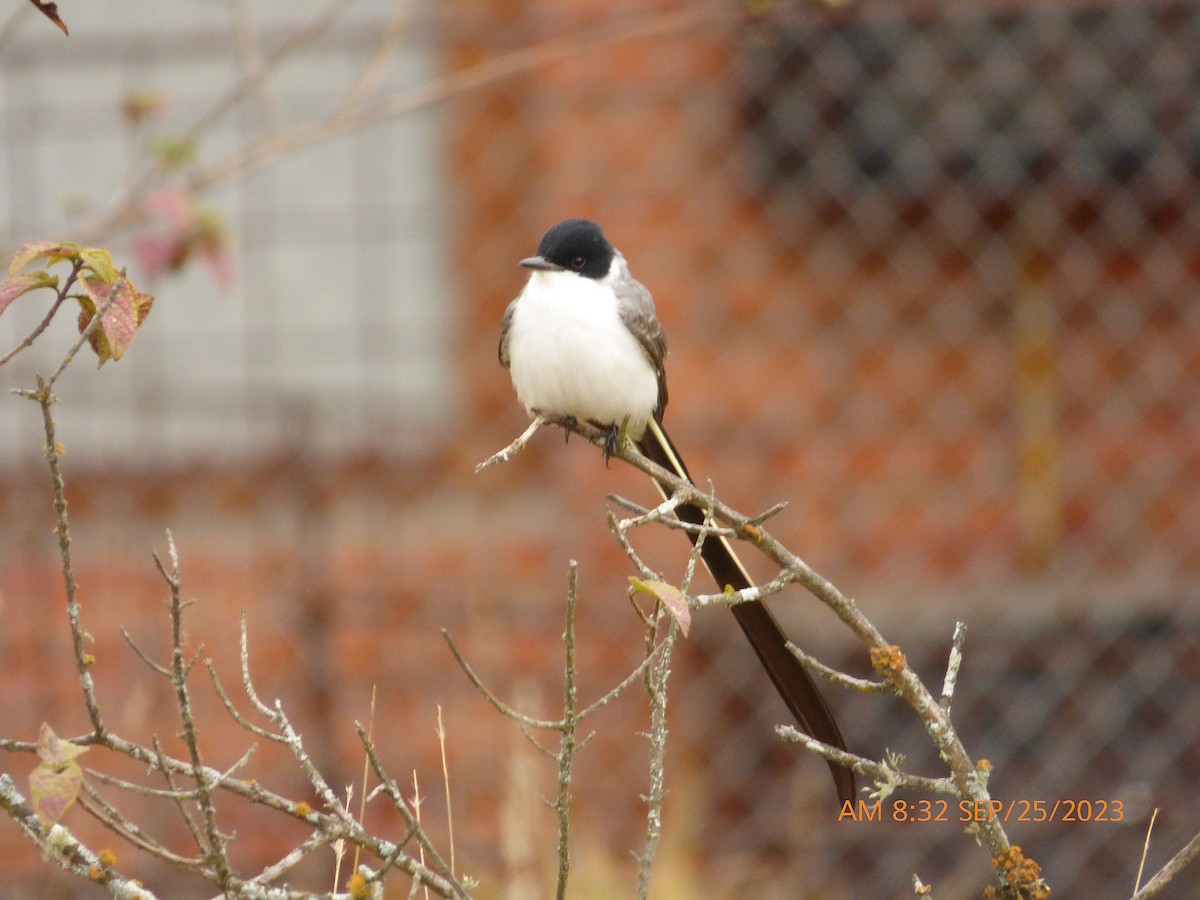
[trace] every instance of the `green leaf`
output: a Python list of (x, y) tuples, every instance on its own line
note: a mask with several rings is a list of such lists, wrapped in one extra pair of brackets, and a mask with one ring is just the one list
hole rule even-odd
[(116, 282), (119, 276), (119, 272), (113, 262), (111, 254), (108, 250), (100, 248), (84, 248), (79, 251), (79, 256), (86, 266), (102, 281), (110, 286)]
[(82, 771), (75, 759), (89, 748), (60, 740), (47, 723), (42, 723), (36, 750), (40, 762), (30, 774), (29, 781), (32, 804), (41, 824), (47, 831), (62, 818), (77, 797), (83, 781)]
[[(118, 360), (123, 356), (138, 329), (149, 313), (154, 300), (152, 295), (141, 293), (127, 280), (121, 284), (120, 290), (98, 325), (89, 336), (89, 342), (98, 357), (100, 366), (109, 359)], [(113, 286), (105, 283), (100, 278), (86, 278), (79, 280), (87, 295), (77, 297), (81, 307), (78, 324), (81, 335), (95, 316), (97, 311), (107, 300)]]
[(58, 284), (58, 277), (43, 270), (38, 270), (31, 272), (17, 274), (0, 283), (0, 314), (16, 298), (29, 291), (45, 287), (56, 288)]
[(80, 256), (80, 250), (76, 244), (48, 241), (26, 243), (19, 247), (9, 267), (9, 273), (14, 274), (39, 257), (46, 257), (44, 267), (65, 259), (77, 260)]
[(690, 610), (687, 604), (686, 596), (676, 587), (666, 582), (659, 580), (643, 580), (630, 575), (629, 580), (633, 590), (652, 595), (661, 604), (677, 623), (682, 634), (686, 637), (690, 626)]

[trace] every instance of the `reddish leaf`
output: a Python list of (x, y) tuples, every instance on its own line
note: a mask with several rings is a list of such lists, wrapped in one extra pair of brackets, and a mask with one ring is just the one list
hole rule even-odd
[[(131, 342), (138, 328), (146, 318), (153, 303), (152, 295), (139, 293), (130, 282), (125, 281), (97, 327), (91, 333), (88, 340), (99, 360), (100, 365), (110, 359), (117, 360), (121, 358)], [(80, 281), (88, 296), (78, 298), (81, 308), (78, 325), (81, 333), (88, 327), (98, 310), (108, 299), (113, 286), (103, 282), (100, 278), (85, 278)]]
[(78, 259), (80, 255), (80, 249), (76, 244), (48, 241), (27, 243), (19, 247), (9, 267), (10, 274), (14, 274), (39, 257), (45, 257), (46, 261), (44, 265), (48, 266), (62, 259)]
[(690, 627), (690, 614), (685, 595), (677, 588), (669, 583), (658, 580), (644, 580), (631, 576), (629, 580), (635, 591), (647, 593), (655, 597), (675, 620), (685, 638)]
[(55, 2), (47, 2), (47, 0), (31, 0), (34, 6), (59, 27), (64, 34), (69, 34), (66, 24), (62, 21), (58, 14), (57, 5)]
[(190, 230), (194, 216), (193, 198), (190, 192), (176, 187), (169, 187), (158, 190), (147, 198), (146, 207), (149, 212), (164, 223), (171, 232), (177, 234)]
[(44, 828), (48, 830), (59, 821), (77, 797), (82, 783), (82, 772), (75, 759), (88, 749), (59, 739), (47, 723), (42, 724), (36, 750), (41, 761), (29, 776), (31, 798), (35, 812)]
[(146, 202), (146, 209), (161, 227), (135, 238), (134, 254), (140, 270), (152, 281), (165, 272), (179, 271), (197, 258), (207, 263), (216, 281), (224, 288), (232, 282), (232, 273), (228, 255), (229, 232), (219, 212), (209, 207), (197, 205), (192, 194), (177, 188), (167, 188), (154, 193)]
[(16, 298), (29, 291), (45, 287), (57, 287), (58, 278), (43, 270), (38, 270), (33, 272), (17, 274), (0, 283), (0, 314)]
[(182, 255), (182, 246), (178, 241), (151, 235), (142, 235), (135, 238), (133, 244), (133, 255), (139, 269), (153, 282), (162, 272), (179, 268)]

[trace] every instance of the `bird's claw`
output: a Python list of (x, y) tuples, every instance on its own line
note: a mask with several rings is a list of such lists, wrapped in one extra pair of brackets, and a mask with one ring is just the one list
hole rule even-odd
[(565, 436), (564, 439), (564, 443), (568, 443), (573, 428), (578, 426), (578, 419), (572, 415), (562, 416), (561, 418)]
[(602, 450), (605, 461), (606, 468), (611, 468), (610, 461), (612, 456), (617, 454), (621, 446), (625, 436), (625, 429), (620, 425), (614, 424), (605, 430)]

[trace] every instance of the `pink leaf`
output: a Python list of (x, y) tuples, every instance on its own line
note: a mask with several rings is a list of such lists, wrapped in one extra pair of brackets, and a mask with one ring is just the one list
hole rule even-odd
[(649, 594), (655, 597), (677, 623), (682, 634), (686, 637), (690, 626), (690, 610), (687, 604), (686, 597), (678, 588), (666, 582), (658, 580), (644, 580), (631, 576), (629, 579), (633, 590)]
[(53, 767), (57, 767), (70, 763), (80, 755), (87, 751), (87, 747), (60, 740), (47, 723), (43, 723), (40, 729), (36, 752), (41, 761)]
[(10, 274), (14, 274), (34, 260), (40, 257), (46, 257), (46, 266), (63, 259), (78, 259), (80, 252), (79, 246), (73, 244), (51, 241), (30, 242), (19, 247), (9, 267)]
[(133, 244), (133, 254), (141, 271), (152, 281), (160, 274), (171, 267), (178, 254), (178, 242), (150, 235), (136, 237)]
[(194, 219), (194, 211), (191, 193), (178, 188), (168, 187), (155, 192), (146, 201), (146, 206), (149, 211), (165, 223), (170, 231), (175, 234), (186, 232), (191, 226)]
[[(153, 303), (152, 295), (139, 293), (130, 282), (125, 281), (97, 327), (89, 337), (89, 342), (99, 359), (100, 366), (109, 359), (117, 360), (121, 358), (131, 342), (137, 330), (148, 314)], [(97, 278), (80, 279), (88, 297), (79, 297), (81, 308), (79, 327), (81, 333), (88, 327), (98, 310), (108, 299), (112, 286)]]
[(0, 314), (16, 298), (29, 291), (45, 287), (57, 287), (58, 278), (43, 270), (17, 274), (0, 283)]
[(29, 782), (33, 808), (44, 828), (48, 830), (60, 820), (77, 797), (82, 783), (82, 772), (78, 764), (73, 762), (56, 771), (45, 763), (41, 763), (30, 773)]
[(29, 779), (31, 798), (35, 812), (44, 828), (48, 830), (60, 820), (77, 797), (83, 781), (82, 771), (75, 759), (89, 748), (60, 740), (47, 723), (42, 724), (36, 749), (40, 762), (30, 774)]

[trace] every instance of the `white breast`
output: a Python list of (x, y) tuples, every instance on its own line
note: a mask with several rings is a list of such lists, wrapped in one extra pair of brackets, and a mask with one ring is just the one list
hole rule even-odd
[(657, 378), (644, 350), (619, 317), (615, 297), (604, 284), (567, 272), (534, 272), (516, 302), (509, 333), (510, 374), (519, 399), (529, 413), (549, 412), (607, 425), (628, 421), (630, 437), (639, 438), (657, 403)]

